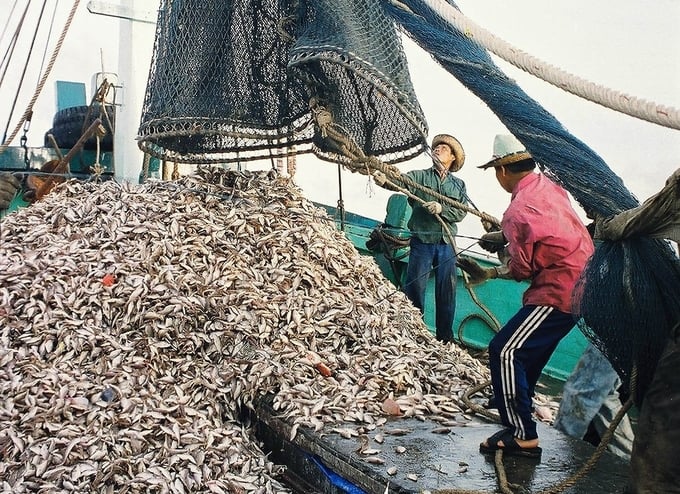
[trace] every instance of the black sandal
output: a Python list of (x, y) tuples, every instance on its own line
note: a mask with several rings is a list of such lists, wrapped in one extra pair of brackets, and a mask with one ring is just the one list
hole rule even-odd
[[(530, 448), (523, 448), (516, 442), (511, 429), (504, 429), (491, 436), (486, 440), (486, 444), (480, 443), (480, 452), (484, 454), (494, 454), (498, 449), (503, 451), (504, 456), (514, 456), (535, 459), (540, 459), (542, 454), (542, 448), (537, 446)], [(502, 440), (504, 446), (498, 446)]]

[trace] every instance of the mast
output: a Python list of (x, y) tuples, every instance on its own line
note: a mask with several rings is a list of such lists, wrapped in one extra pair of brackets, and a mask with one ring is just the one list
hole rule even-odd
[(133, 0), (92, 0), (86, 5), (90, 13), (120, 18), (119, 31), (119, 61), (118, 74), (119, 82), (116, 97), (116, 126), (114, 138), (114, 156), (115, 178), (119, 181), (137, 182), (143, 163), (143, 154), (139, 149), (136, 142), (137, 131), (140, 123), (142, 108), (153, 48), (156, 18), (160, 0), (145, 0), (142, 8), (133, 8), (133, 4), (141, 4)]

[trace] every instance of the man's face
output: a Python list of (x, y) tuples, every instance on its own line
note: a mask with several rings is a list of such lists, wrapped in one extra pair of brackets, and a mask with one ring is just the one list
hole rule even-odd
[(451, 165), (455, 158), (451, 149), (447, 144), (439, 143), (433, 150), (433, 157), (436, 158), (435, 163), (438, 161), (445, 170), (449, 170)]

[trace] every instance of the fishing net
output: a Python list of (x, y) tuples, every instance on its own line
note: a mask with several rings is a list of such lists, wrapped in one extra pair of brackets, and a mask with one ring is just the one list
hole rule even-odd
[(581, 326), (586, 335), (603, 351), (619, 374), (630, 382), (636, 370), (635, 402), (640, 403), (654, 375), (655, 368), (664, 348), (668, 344), (669, 328), (675, 327), (680, 320), (680, 291), (677, 284), (680, 279), (680, 261), (667, 243), (657, 239), (680, 240), (680, 168), (670, 176), (662, 190), (646, 200), (641, 206), (627, 210), (615, 216), (597, 221), (595, 236), (602, 241), (584, 272), (574, 298), (575, 312), (583, 315)]
[[(579, 324), (583, 332), (607, 357), (622, 379), (628, 392), (633, 391), (636, 403), (640, 403), (652, 379), (658, 361), (664, 348), (668, 342), (669, 331), (680, 319), (680, 291), (677, 284), (680, 279), (680, 264), (671, 249), (660, 240), (639, 237), (618, 242), (603, 242), (596, 250), (584, 272), (575, 296), (576, 312), (584, 315)], [(631, 380), (636, 372), (635, 385), (631, 387)]]
[(401, 42), (391, 21), (386, 15), (379, 0), (163, 0), (159, 11), (156, 36), (139, 133), (141, 150), (158, 158), (185, 163), (231, 162), (284, 156), (290, 153), (312, 152), (326, 160), (342, 162), (347, 158), (314, 118), (319, 115), (329, 119), (347, 141), (354, 143), (365, 154), (389, 163), (404, 161), (424, 151), (427, 126), (413, 90)]
[[(345, 163), (353, 144), (365, 154), (392, 164), (419, 154), (425, 147), (426, 124), (412, 88), (402, 48), (394, 22), (494, 112), (511, 133), (519, 139), (539, 163), (543, 172), (570, 192), (581, 205), (601, 217), (610, 217), (640, 204), (599, 155), (572, 134), (495, 65), (487, 52), (470, 36), (449, 25), (422, 0), (381, 1), (377, 0), (163, 0), (159, 14), (156, 39), (139, 134), (141, 149), (158, 158), (188, 163), (227, 162), (283, 156), (290, 152), (312, 152), (324, 159)], [(677, 257), (664, 241), (638, 238), (607, 242), (599, 246), (584, 275), (575, 305), (583, 332), (607, 355), (627, 385), (637, 368), (637, 398), (641, 399), (680, 310), (677, 292), (680, 281)], [(342, 135), (327, 136), (328, 128)]]
[[(398, 3), (386, 2), (386, 10), (404, 29), (408, 35), (474, 94), (487, 104), (512, 134), (516, 136), (539, 163), (543, 173), (570, 192), (582, 207), (602, 217), (609, 217), (638, 206), (638, 202), (621, 180), (598, 155), (583, 142), (568, 132), (560, 122), (497, 67), (487, 52), (472, 37), (448, 24), (427, 5), (432, 1), (418, 0), (402, 0)], [(628, 388), (635, 368), (637, 369), (636, 396), (639, 405), (680, 311), (680, 271), (677, 257), (666, 242), (639, 238), (602, 244), (589, 262), (574, 304), (581, 329), (610, 360)]]

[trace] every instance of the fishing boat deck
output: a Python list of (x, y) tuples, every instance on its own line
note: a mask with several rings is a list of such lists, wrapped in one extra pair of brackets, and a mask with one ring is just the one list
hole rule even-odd
[[(498, 480), (493, 457), (479, 454), (479, 443), (499, 429), (498, 425), (475, 417), (443, 427), (441, 423), (413, 418), (395, 418), (372, 430), (349, 438), (324, 430), (317, 432), (301, 428), (290, 442), (291, 425), (277, 417), (275, 412), (265, 401), (259, 404), (253, 418), (256, 434), (273, 462), (288, 466), (287, 476), (293, 485), (298, 484), (299, 492), (332, 494), (339, 493), (432, 493), (459, 490), (486, 492), (499, 492)], [(522, 492), (538, 492), (554, 487), (575, 474), (594, 452), (594, 447), (583, 441), (573, 439), (544, 424), (538, 423), (543, 453), (541, 461), (512, 457), (503, 459), (508, 482), (522, 488)], [(564, 493), (624, 492), (628, 479), (627, 462), (606, 451), (593, 469)], [(381, 459), (384, 463), (371, 463), (360, 451), (368, 448), (381, 451), (370, 456)], [(381, 445), (375, 441), (376, 434), (382, 434), (384, 440)], [(397, 472), (390, 476), (387, 470), (394, 467)], [(406, 449), (403, 453), (396, 452), (399, 445)]]

